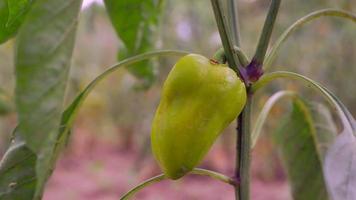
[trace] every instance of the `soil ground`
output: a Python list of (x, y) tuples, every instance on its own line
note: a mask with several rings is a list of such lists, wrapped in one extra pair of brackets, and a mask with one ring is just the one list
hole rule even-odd
[[(137, 152), (118, 149), (115, 145), (93, 142), (83, 141), (79, 138), (74, 141), (71, 146), (58, 162), (56, 169), (47, 186), (43, 200), (118, 200), (120, 196), (141, 181), (159, 173), (159, 170), (152, 159), (141, 162), (141, 166), (137, 167), (137, 156)], [(147, 200), (234, 200), (234, 191), (230, 186), (208, 178), (194, 175), (190, 175), (178, 181), (164, 181), (153, 185), (144, 189), (132, 199)], [(288, 185), (285, 179), (274, 179), (271, 181), (262, 180), (252, 171), (252, 200), (287, 200), (291, 199)], [(231, 160), (220, 155), (221, 159), (214, 159), (214, 162), (208, 162), (207, 166), (230, 175), (232, 170), (224, 168)], [(215, 148), (209, 153), (209, 157), (217, 158), (219, 148)], [(259, 163), (253, 162), (252, 170), (258, 168)], [(140, 169), (135, 171), (134, 166)]]

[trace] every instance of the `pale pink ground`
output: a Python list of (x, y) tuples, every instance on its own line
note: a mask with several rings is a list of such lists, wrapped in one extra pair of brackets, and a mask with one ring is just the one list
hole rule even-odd
[[(99, 144), (93, 144), (83, 149), (79, 150), (70, 150), (60, 160), (54, 173), (47, 186), (43, 200), (116, 200), (130, 188), (141, 181), (159, 172), (155, 164), (150, 160), (143, 162), (139, 172), (134, 172), (133, 167), (136, 153), (119, 150), (111, 145)], [(165, 181), (156, 184), (144, 189), (133, 199), (146, 200), (234, 200), (234, 194), (233, 190), (230, 186), (205, 177), (195, 176), (191, 175), (179, 181)], [(289, 187), (285, 180), (263, 181), (254, 176), (252, 186), (252, 200), (290, 200)], [(217, 159), (216, 155), (219, 150), (217, 148), (209, 153), (210, 158), (213, 154), (215, 163), (212, 168), (222, 171), (220, 168), (230, 161), (227, 159)], [(254, 165), (252, 169), (257, 168)]]

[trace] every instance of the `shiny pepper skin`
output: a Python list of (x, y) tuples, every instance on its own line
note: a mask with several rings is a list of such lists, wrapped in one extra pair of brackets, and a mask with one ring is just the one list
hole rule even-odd
[(160, 103), (153, 119), (151, 138), (152, 149), (155, 157), (166, 176), (171, 179), (177, 179), (183, 176), (199, 164), (221, 132), (235, 119), (242, 110), (246, 102), (246, 91), (244, 83), (239, 79), (234, 71), (225, 65), (216, 63), (200, 55), (190, 54), (181, 58), (172, 69), (164, 83)]

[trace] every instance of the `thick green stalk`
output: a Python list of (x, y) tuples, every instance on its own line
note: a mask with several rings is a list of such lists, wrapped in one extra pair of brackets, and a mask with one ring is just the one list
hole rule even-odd
[(248, 90), (248, 97), (246, 105), (244, 109), (238, 118), (237, 139), (237, 147), (236, 164), (235, 175), (239, 183), (235, 188), (235, 200), (250, 200), (250, 156), (251, 142), (250, 119), (251, 115), (252, 97), (251, 92), (250, 94)]
[(228, 29), (226, 15), (223, 11), (222, 4), (220, 0), (211, 0), (212, 6), (215, 16), (215, 17), (219, 32), (222, 43), (229, 66), (231, 68), (235, 71), (241, 76), (241, 74), (238, 68), (239, 64), (241, 66), (238, 59), (236, 54), (234, 54), (234, 49), (233, 51), (234, 46), (232, 38), (233, 37), (229, 34), (231, 33)]
[(242, 49), (237, 46), (234, 46), (234, 52), (237, 56), (241, 65), (245, 67), (250, 63), (250, 59), (248, 57), (242, 50)]
[(263, 63), (264, 63), (264, 69), (266, 70), (271, 66), (277, 55), (278, 50), (280, 49), (282, 44), (288, 39), (290, 35), (301, 28), (308, 23), (313, 21), (322, 17), (336, 17), (351, 21), (355, 23), (356, 23), (356, 15), (352, 13), (346, 11), (335, 9), (322, 9), (324, 10), (319, 10), (311, 13), (299, 19), (283, 32), (284, 33), (280, 36), (272, 47), (269, 53), (265, 59)]
[(253, 59), (259, 64), (263, 64), (263, 62), (268, 46), (271, 36), (278, 12), (280, 6), (281, 0), (272, 0), (267, 17), (265, 21), (263, 29), (261, 33), (257, 48), (256, 49), (255, 55)]
[[(250, 122), (249, 120), (250, 116), (251, 98), (249, 98), (246, 106), (238, 118), (237, 138), (236, 155), (235, 178), (240, 184), (235, 185), (235, 200), (249, 200), (249, 177), (250, 155)], [(211, 0), (212, 5), (220, 35), (225, 52), (226, 57), (230, 67), (234, 69), (240, 76), (245, 82), (247, 81), (242, 69), (246, 64), (246, 58), (239, 53), (239, 58), (235, 52), (237, 48), (239, 51), (239, 44), (233, 44), (232, 39), (230, 38), (235, 37), (237, 43), (238, 41), (239, 33), (235, 33), (231, 36), (231, 31), (229, 31), (225, 14), (221, 6), (221, 1), (217, 0)], [(234, 14), (230, 14), (230, 17), (233, 16), (235, 20), (237, 20), (237, 8), (230, 8), (229, 12), (235, 12)], [(234, 0), (229, 0), (229, 6), (235, 5)], [(239, 31), (236, 25), (233, 31)], [(236, 23), (238, 22), (230, 19), (230, 22)]]
[(227, 63), (226, 62), (226, 58), (225, 53), (223, 48), (221, 48), (217, 51), (216, 51), (213, 57), (213, 60), (221, 64)]
[(231, 22), (231, 31), (233, 38), (232, 36), (233, 41), (232, 41), (236, 46), (240, 46), (240, 38), (239, 23), (238, 14), (237, 16), (238, 10), (237, 5), (235, 0), (228, 0), (227, 5), (229, 9), (229, 18)]
[[(246, 105), (244, 109), (238, 118), (236, 157), (235, 177), (239, 184), (235, 185), (235, 200), (249, 200), (250, 196), (250, 153), (251, 141), (250, 121), (252, 101), (252, 93), (249, 93), (249, 89), (247, 89), (248, 97)], [(239, 48), (239, 44), (233, 44), (231, 39), (232, 35), (229, 35), (228, 26), (226, 23), (225, 15), (221, 8), (221, 2), (218, 0), (211, 0), (220, 35), (222, 41), (226, 56), (230, 66), (236, 69), (238, 63), (240, 64), (238, 70), (240, 77), (247, 83), (246, 75), (244, 67), (248, 64), (248, 59)], [(230, 16), (234, 16), (235, 21), (237, 18), (237, 9), (230, 8), (230, 12), (235, 12), (234, 14), (230, 14)], [(238, 31), (237, 24), (233, 31)], [(235, 5), (232, 1), (234, 0), (230, 0), (230, 5)], [(238, 37), (239, 33), (233, 34)], [(236, 21), (233, 23), (237, 23)]]
[[(240, 200), (250, 200), (250, 164), (251, 160), (250, 156), (251, 146), (251, 122), (252, 96), (253, 92), (250, 92), (250, 88), (247, 88), (248, 96), (247, 102), (245, 107), (242, 113), (238, 118), (238, 141), (237, 150), (236, 169), (238, 170), (237, 177), (239, 181), (239, 187), (236, 187), (235, 194), (235, 199)], [(258, 80), (263, 71), (261, 69), (271, 36), (273, 28), (278, 12), (280, 6), (281, 0), (272, 0), (270, 8), (259, 40), (255, 55), (250, 63), (247, 67), (246, 75), (247, 77), (247, 81), (254, 81)]]

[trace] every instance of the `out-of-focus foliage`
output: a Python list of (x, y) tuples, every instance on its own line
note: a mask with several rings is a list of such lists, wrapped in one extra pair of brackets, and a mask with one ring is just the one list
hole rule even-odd
[(1, 193), (0, 195), (1, 199), (7, 200), (28, 199), (33, 197), (35, 193), (36, 183), (37, 183), (36, 176), (36, 163), (37, 157), (35, 153), (29, 149), (25, 142), (18, 138), (13, 140), (9, 148), (0, 163), (0, 175), (1, 173), (0, 182)]
[[(77, 21), (81, 6), (81, 1), (74, 1), (38, 0), (33, 6), (28, 15), (26, 20), (20, 29), (17, 39), (15, 55), (15, 71), (16, 81), (15, 100), (18, 119), (18, 125), (11, 141), (10, 147), (1, 161), (0, 170), (2, 173), (0, 175), (0, 199), (41, 199), (45, 184), (52, 171), (54, 165), (59, 152), (54, 148), (65, 141), (57, 141), (60, 118), (63, 108), (64, 96), (71, 64), (71, 59), (74, 46)], [(14, 5), (9, 5), (9, 9), (22, 10)], [(10, 12), (10, 19), (14, 18)]]
[(13, 111), (14, 107), (13, 102), (11, 97), (10, 97), (6, 94), (5, 93), (1, 88), (0, 91), (0, 116), (5, 116)]
[[(117, 34), (123, 43), (119, 51), (118, 56), (119, 60), (132, 56), (149, 51), (150, 50), (155, 49), (159, 23), (160, 19), (163, 2), (163, 0), (135, 0), (127, 1), (105, 0), (105, 5), (114, 28)], [(153, 62), (149, 61), (143, 61), (130, 67), (129, 70), (136, 76), (144, 80), (142, 86), (146, 88), (152, 85), (156, 75), (157, 74), (153, 65)]]
[[(298, 99), (293, 101), (293, 108), (291, 112), (285, 116), (282, 122), (278, 127), (274, 135), (277, 146), (281, 153), (283, 162), (285, 166), (291, 184), (292, 194), (295, 200), (311, 199), (322, 200), (328, 199), (328, 195), (326, 185), (323, 174), (322, 162), (324, 153), (318, 144), (325, 144), (333, 136), (335, 136), (335, 132), (331, 131), (333, 126), (332, 122), (326, 123), (326, 118), (330, 115), (327, 110), (318, 110), (314, 108), (315, 112), (311, 113), (311, 106), (307, 106), (304, 101)], [(321, 115), (320, 111), (327, 115)]]
[(356, 198), (356, 192), (354, 186), (356, 183), (356, 146), (355, 129), (352, 133), (350, 130), (344, 130), (337, 138), (331, 147), (327, 154), (325, 161), (325, 169), (324, 173), (328, 184), (328, 188), (331, 194), (331, 197), (336, 200), (339, 199), (351, 200)]
[[(143, 144), (149, 146), (144, 141), (149, 138), (151, 122), (155, 108), (158, 104), (161, 86), (169, 71), (176, 59), (160, 58), (157, 70), (158, 80), (147, 91), (137, 91), (133, 89), (140, 81), (125, 69), (119, 70), (109, 78), (98, 85), (85, 102), (80, 112), (75, 125), (77, 132), (93, 136), (98, 140), (112, 143), (121, 148), (139, 148)], [(300, 72), (323, 83), (340, 97), (354, 115), (356, 114), (356, 97), (352, 89), (356, 72), (356, 41), (354, 37), (356, 29), (353, 23), (331, 18), (323, 18), (307, 26), (293, 35), (287, 43), (283, 46), (272, 70), (277, 69), (287, 69), (280, 66), (288, 66), (288, 70)], [(79, 27), (66, 101), (67, 105), (73, 98), (81, 90), (95, 77), (106, 68), (117, 61), (117, 47), (124, 46), (123, 41), (118, 40), (109, 18), (103, 6), (93, 5), (82, 12), (79, 23)], [(220, 40), (209, 1), (187, 0), (174, 1), (168, 0), (165, 5), (157, 48), (180, 49), (202, 54), (209, 57), (220, 47)], [(342, 8), (351, 11), (356, 12), (356, 0), (317, 0), (313, 1), (305, 0), (295, 1), (287, 0), (282, 3), (273, 34), (273, 41), (290, 25), (300, 17), (312, 11), (323, 8), (330, 7)], [(269, 2), (261, 0), (238, 0), (242, 47), (251, 56), (254, 51)], [(262, 160), (259, 166), (260, 176), (266, 179), (279, 175), (276, 157), (272, 150), (269, 137), (262, 137), (255, 150), (256, 155), (253, 159)], [(7, 93), (12, 94), (14, 85), (13, 66), (13, 39), (0, 46), (0, 84)], [(271, 93), (282, 88), (294, 90), (300, 90), (301, 86), (292, 82), (285, 82), (281, 85), (273, 84), (264, 91), (258, 94), (255, 111), (259, 111), (261, 107)], [(234, 150), (234, 142), (235, 124), (231, 124), (219, 140), (229, 153)], [(269, 118), (269, 122), (264, 128), (264, 136), (275, 129), (278, 117), (282, 116), (285, 111), (285, 107), (278, 107), (273, 110)], [(11, 128), (15, 126), (14, 116), (1, 117), (0, 124), (0, 131), (6, 142)], [(307, 89), (302, 89), (300, 95), (314, 95)]]
[(27, 13), (30, 9), (31, 5), (34, 0), (1, 0), (0, 3), (0, 44), (6, 41), (10, 38), (14, 36), (17, 32), (20, 26), (23, 22)]

